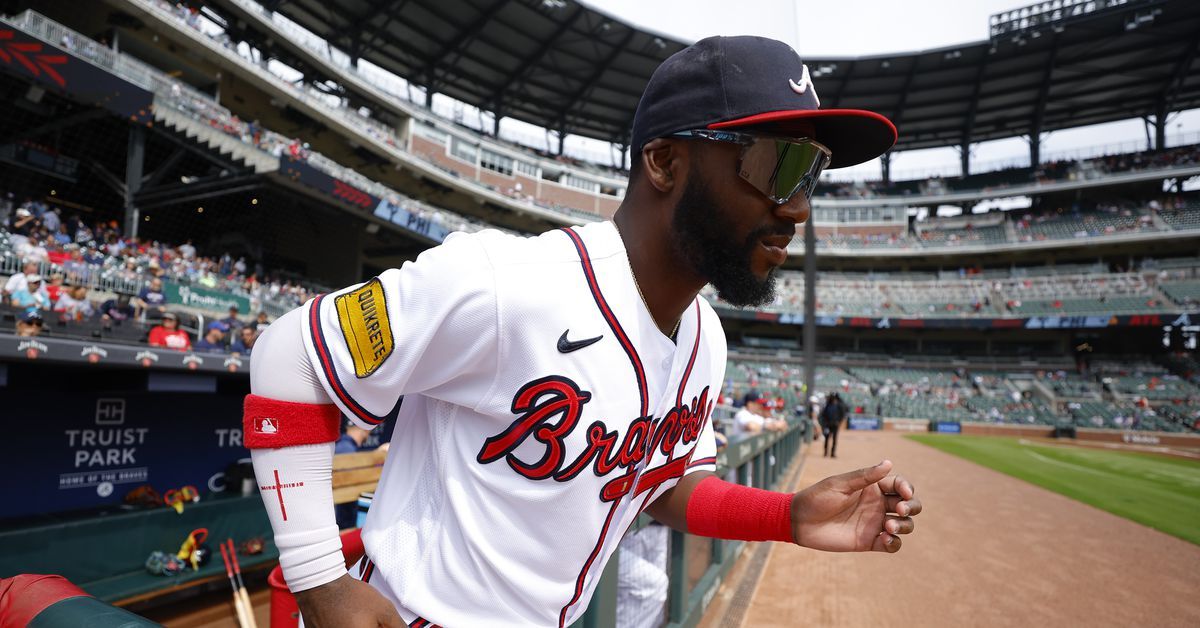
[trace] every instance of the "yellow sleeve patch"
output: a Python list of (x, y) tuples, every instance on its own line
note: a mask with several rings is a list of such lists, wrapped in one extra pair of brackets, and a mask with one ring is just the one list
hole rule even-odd
[(383, 286), (378, 278), (373, 278), (361, 287), (350, 292), (336, 297), (334, 302), (338, 317), (338, 321), (354, 364), (356, 376), (363, 379), (375, 372), (392, 353), (394, 346)]

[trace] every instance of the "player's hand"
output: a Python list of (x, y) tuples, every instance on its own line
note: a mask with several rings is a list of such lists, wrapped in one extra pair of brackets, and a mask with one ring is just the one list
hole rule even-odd
[(911, 483), (897, 475), (888, 475), (893, 465), (886, 459), (878, 465), (827, 478), (794, 495), (792, 506), (793, 534), (798, 545), (826, 551), (880, 551), (893, 553), (899, 550), (902, 543), (899, 535), (911, 533), (914, 529), (913, 517), (923, 510)]
[(344, 575), (338, 579), (324, 585), (296, 593), (297, 602), (307, 628), (401, 628), (406, 626), (392, 603), (370, 585), (355, 579), (348, 575)]

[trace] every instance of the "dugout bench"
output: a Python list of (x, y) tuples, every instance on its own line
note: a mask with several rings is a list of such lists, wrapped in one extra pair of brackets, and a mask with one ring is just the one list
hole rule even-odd
[[(231, 537), (238, 543), (254, 536), (264, 538), (264, 552), (253, 556), (238, 552), (242, 571), (255, 580), (265, 579), (265, 573), (277, 564), (278, 554), (260, 494), (244, 496), (218, 495), (185, 506), (182, 515), (168, 507), (122, 512), (0, 530), (0, 578), (29, 573), (57, 574), (63, 576), (97, 599), (122, 607), (145, 608), (180, 595), (228, 586), (224, 568), (216, 551), (219, 542)], [(335, 456), (333, 482), (335, 503), (355, 503), (360, 493), (373, 491), (380, 477), (384, 452), (373, 451)], [(143, 565), (152, 551), (176, 552), (190, 532), (200, 527), (209, 529), (208, 543), (217, 557), (194, 572), (189, 569), (176, 576), (159, 576), (148, 573)]]

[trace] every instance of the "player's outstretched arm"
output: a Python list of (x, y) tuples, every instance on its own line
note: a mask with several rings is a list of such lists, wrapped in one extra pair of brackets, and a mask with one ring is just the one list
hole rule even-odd
[(708, 472), (690, 473), (646, 510), (657, 520), (673, 528), (702, 536), (734, 540), (791, 542), (806, 547), (828, 551), (880, 551), (893, 553), (901, 548), (900, 535), (912, 533), (915, 527), (913, 519), (923, 508), (911, 483), (899, 476), (890, 474), (892, 463), (885, 460), (878, 465), (827, 478), (795, 494), (781, 493), (746, 487), (727, 482)]
[(404, 625), (394, 606), (374, 588), (350, 577), (346, 572), (334, 510), (332, 490), (332, 470), (334, 443), (340, 430), (340, 414), (317, 379), (303, 348), (300, 326), (304, 316), (296, 309), (270, 325), (257, 342), (251, 366), (251, 396), (247, 398), (244, 420), (244, 441), (251, 450), (255, 472), (277, 545), (284, 577), (295, 596), (307, 626), (346, 626), (356, 628)]

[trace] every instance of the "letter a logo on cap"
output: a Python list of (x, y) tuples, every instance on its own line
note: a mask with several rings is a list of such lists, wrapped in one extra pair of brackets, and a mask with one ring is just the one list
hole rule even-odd
[(806, 64), (802, 65), (803, 70), (802, 77), (799, 83), (789, 78), (789, 85), (794, 92), (800, 95), (805, 95), (809, 87), (813, 87), (813, 97), (816, 101), (817, 106), (820, 106), (819, 98), (811, 81), (809, 70)]

